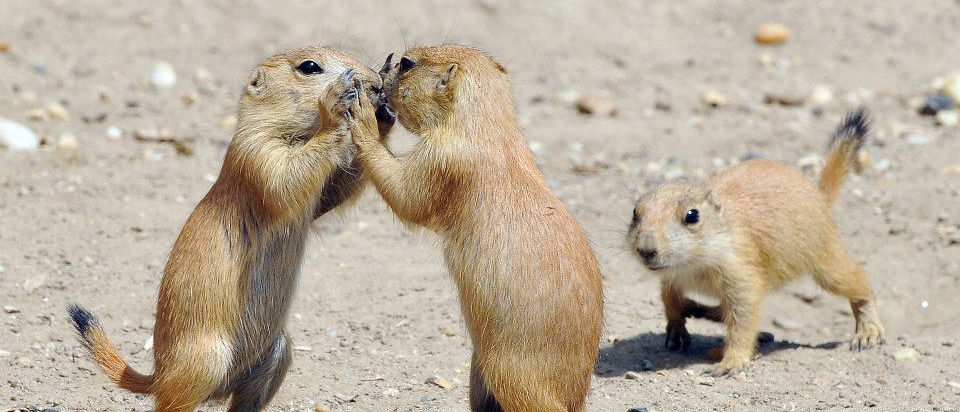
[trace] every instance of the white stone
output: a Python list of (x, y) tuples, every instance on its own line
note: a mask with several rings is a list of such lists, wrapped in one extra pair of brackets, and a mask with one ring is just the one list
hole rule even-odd
[(151, 69), (150, 81), (153, 86), (157, 88), (167, 88), (176, 84), (177, 78), (176, 72), (174, 68), (170, 63), (164, 62), (159, 62)]
[(117, 140), (121, 138), (123, 133), (121, 129), (119, 127), (115, 126), (109, 126), (106, 130), (106, 134), (108, 138), (115, 140)]
[(834, 96), (832, 89), (828, 86), (824, 85), (818, 85), (813, 89), (808, 98), (809, 102), (814, 105), (823, 105), (833, 100)]
[(29, 150), (36, 149), (39, 145), (39, 138), (31, 129), (19, 123), (2, 118), (0, 118), (0, 147), (5, 147), (14, 150)]
[(936, 121), (938, 125), (945, 127), (954, 127), (960, 124), (960, 112), (953, 110), (943, 110), (936, 113)]
[(76, 149), (78, 145), (76, 136), (70, 133), (62, 133), (58, 140), (58, 146), (62, 149)]

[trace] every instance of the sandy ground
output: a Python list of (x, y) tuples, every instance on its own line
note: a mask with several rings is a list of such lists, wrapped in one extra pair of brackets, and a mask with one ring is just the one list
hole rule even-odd
[[(520, 120), (546, 177), (588, 232), (602, 263), (606, 290), (606, 328), (588, 405), (590, 411), (660, 410), (951, 410), (960, 407), (960, 334), (956, 299), (960, 289), (960, 248), (938, 233), (960, 225), (960, 175), (943, 169), (960, 163), (960, 129), (938, 127), (912, 107), (930, 92), (933, 79), (960, 69), (956, 32), (960, 32), (960, 1), (850, 2), (684, 0), (664, 2), (566, 0), (555, 2), (437, 0), (418, 2), (230, 2), (226, 1), (114, 2), (5, 0), (0, 38), (10, 49), (0, 54), (0, 116), (28, 124), (48, 142), (35, 151), (0, 151), (0, 408), (118, 411), (149, 411), (151, 400), (115, 389), (86, 357), (65, 320), (64, 306), (76, 300), (96, 312), (126, 357), (141, 371), (151, 370), (151, 353), (143, 347), (151, 332), (159, 273), (182, 223), (218, 173), (243, 79), (259, 59), (280, 50), (317, 42), (338, 46), (376, 67), (388, 52), (447, 41), (475, 45), (497, 56), (512, 72)], [(651, 183), (678, 177), (698, 180), (749, 153), (791, 162), (821, 152), (829, 133), (846, 110), (863, 102), (876, 116), (870, 168), (848, 180), (834, 212), (845, 240), (870, 272), (890, 340), (881, 350), (853, 354), (845, 348), (854, 326), (846, 302), (802, 281), (767, 299), (763, 329), (776, 335), (746, 374), (734, 379), (704, 380), (705, 350), (720, 343), (722, 328), (696, 320), (689, 325), (695, 344), (687, 355), (663, 350), (664, 325), (656, 280), (622, 246), (632, 200)], [(372, 191), (352, 211), (320, 221), (308, 252), (289, 328), (298, 347), (291, 371), (269, 410), (312, 410), (317, 403), (336, 411), (466, 411), (469, 344), (453, 290), (432, 235), (406, 230)], [(578, 92), (608, 96), (619, 108), (615, 117), (580, 115), (567, 100)], [(765, 93), (804, 97), (820, 84), (831, 88), (835, 99), (821, 105), (781, 106), (763, 104)], [(783, 22), (794, 31), (786, 45), (759, 47), (751, 40), (755, 25), (770, 20)], [(195, 148), (192, 156), (177, 155), (172, 146), (134, 141), (132, 131), (165, 128)], [(147, 83), (152, 66), (168, 61), (179, 75), (175, 86), (154, 91)], [(67, 109), (68, 119), (29, 120), (30, 111), (55, 101)], [(729, 98), (727, 106), (706, 109), (699, 96), (713, 89)], [(454, 383), (450, 390), (424, 382), (435, 374)], [(915, 360), (895, 360), (893, 354), (905, 348), (917, 349)], [(124, 131), (119, 140), (107, 137), (111, 125)]]

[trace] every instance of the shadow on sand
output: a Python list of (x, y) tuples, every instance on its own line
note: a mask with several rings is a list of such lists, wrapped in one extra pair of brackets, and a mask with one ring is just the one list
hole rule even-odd
[[(722, 346), (723, 342), (722, 337), (692, 334), (692, 344), (686, 352), (681, 351), (673, 352), (664, 347), (665, 333), (645, 333), (601, 347), (598, 361), (595, 370), (596, 375), (602, 377), (620, 376), (629, 371), (637, 371), (669, 369), (683, 369), (693, 365), (701, 364), (705, 366), (713, 362), (705, 356), (708, 349)], [(758, 348), (762, 357), (778, 351), (802, 348), (833, 350), (842, 344), (838, 341), (816, 345), (812, 345), (786, 341), (777, 341), (772, 334), (762, 332)]]

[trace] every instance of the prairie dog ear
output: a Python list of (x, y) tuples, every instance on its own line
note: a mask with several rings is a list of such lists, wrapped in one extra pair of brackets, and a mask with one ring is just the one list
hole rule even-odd
[(495, 66), (500, 72), (504, 74), (508, 74), (508, 72), (506, 68), (499, 62), (494, 60), (494, 64)]
[(459, 68), (457, 64), (453, 63), (448, 66), (445, 72), (441, 77), (441, 79), (437, 86), (438, 89), (445, 89), (449, 84), (452, 80), (454, 76), (458, 74)]
[(717, 202), (715, 198), (715, 196), (712, 191), (708, 191), (705, 196), (705, 199), (706, 203), (713, 207), (717, 212), (721, 211), (721, 206)]
[(249, 95), (254, 98), (260, 98), (265, 94), (266, 88), (266, 70), (262, 67), (258, 67), (250, 76), (247, 83), (246, 92)]

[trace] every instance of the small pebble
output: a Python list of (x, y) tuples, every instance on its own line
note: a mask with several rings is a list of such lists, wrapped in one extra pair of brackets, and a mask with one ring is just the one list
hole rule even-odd
[(384, 396), (393, 398), (399, 396), (400, 392), (398, 389), (393, 388), (389, 388), (385, 390), (382, 393)]
[(0, 42), (0, 53), (6, 53), (10, 51), (11, 47), (9, 43), (7, 42)]
[(626, 412), (649, 412), (648, 408), (644, 407), (641, 407), (637, 408), (631, 408)]
[(24, 280), (22, 284), (23, 289), (28, 292), (32, 292), (44, 284), (45, 279), (45, 275), (35, 275)]
[(921, 107), (919, 108), (918, 112), (922, 115), (932, 116), (943, 110), (951, 110), (957, 105), (950, 97), (942, 93), (938, 93), (928, 97)]
[(672, 109), (672, 105), (668, 102), (661, 100), (657, 100), (654, 105), (655, 109), (665, 112), (670, 112)]
[(4, 147), (13, 150), (29, 150), (36, 149), (39, 145), (39, 137), (30, 129), (24, 125), (4, 118), (0, 118), (0, 147)]
[(314, 406), (314, 412), (331, 412), (331, 409), (325, 405), (317, 404)]
[(453, 384), (449, 381), (437, 375), (434, 375), (427, 379), (426, 382), (434, 385), (444, 389), (449, 389), (453, 388)]
[(167, 88), (176, 84), (177, 78), (176, 72), (173, 66), (166, 62), (159, 62), (151, 69), (150, 82), (155, 88)]
[(816, 154), (811, 154), (798, 159), (796, 163), (798, 167), (804, 170), (811, 170), (816, 168), (820, 165), (821, 161), (820, 155)]
[(36, 108), (27, 110), (26, 115), (29, 120), (38, 121), (46, 121), (48, 118), (48, 112), (41, 108)]
[(936, 123), (943, 127), (954, 127), (960, 124), (960, 113), (956, 110), (945, 110), (939, 111), (936, 115)]
[(106, 129), (106, 133), (107, 137), (113, 140), (117, 140), (121, 138), (123, 133), (121, 129), (119, 127), (115, 126), (110, 126)]
[(800, 106), (804, 104), (805, 100), (804, 96), (782, 93), (773, 93), (764, 95), (764, 103), (769, 105), (792, 106)]
[(12, 314), (20, 313), (19, 309), (13, 306), (4, 305), (2, 308), (5, 313)]
[(581, 93), (575, 90), (565, 90), (557, 94), (557, 100), (561, 103), (567, 105), (574, 104), (581, 97)]
[(58, 147), (62, 149), (75, 149), (79, 146), (75, 135), (68, 133), (62, 133), (58, 140)]
[(716, 108), (724, 106), (728, 103), (728, 98), (719, 92), (714, 90), (710, 90), (705, 92), (701, 94), (701, 102), (705, 105), (709, 107)]
[(899, 137), (905, 139), (909, 143), (915, 145), (925, 145), (931, 143), (933, 140), (933, 138), (925, 134), (918, 133), (914, 132), (906, 132)]
[(200, 94), (194, 91), (192, 91), (182, 96), (181, 100), (184, 104), (189, 105), (191, 105), (195, 103), (200, 100)]
[(608, 97), (593, 95), (585, 95), (576, 100), (576, 107), (580, 113), (588, 115), (611, 116), (615, 116), (617, 113), (617, 107), (613, 100)]
[(154, 340), (152, 335), (145, 340), (143, 347), (144, 349), (148, 351), (152, 349), (154, 345)]
[(899, 349), (892, 355), (895, 360), (900, 361), (912, 361), (916, 360), (920, 355), (918, 351), (913, 348), (906, 347)]
[(636, 372), (630, 371), (628, 371), (624, 376), (625, 379), (632, 380), (640, 380), (642, 376), (642, 375)]
[(812, 105), (824, 105), (828, 103), (833, 100), (834, 94), (832, 90), (829, 86), (823, 85), (817, 85), (811, 92), (807, 99)]
[(767, 45), (776, 45), (786, 42), (789, 37), (789, 30), (784, 24), (773, 22), (769, 22), (758, 25), (756, 29), (754, 38), (757, 43)]
[(49, 115), (51, 119), (57, 120), (64, 121), (69, 119), (69, 113), (66, 108), (57, 102), (52, 102), (46, 106), (46, 110)]
[(641, 371), (649, 371), (653, 370), (654, 366), (652, 361), (649, 359), (645, 358), (641, 360), (640, 365)]

